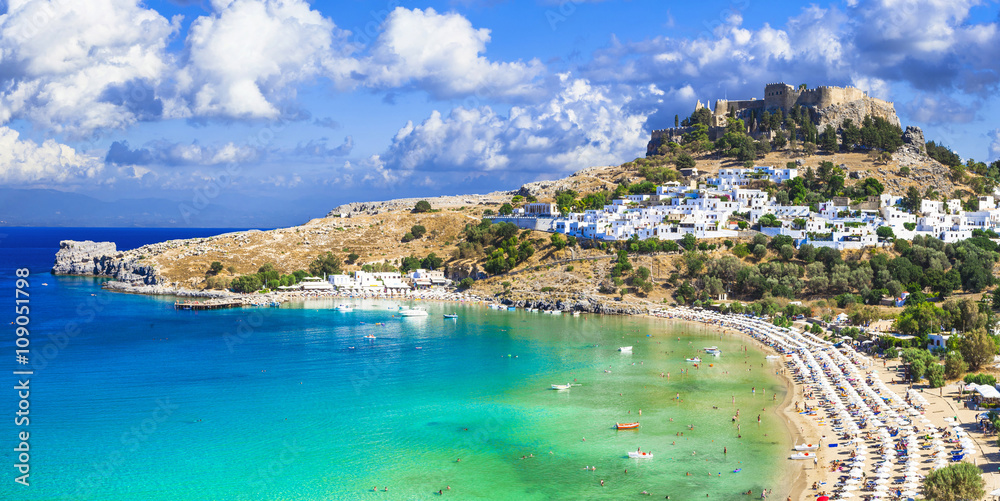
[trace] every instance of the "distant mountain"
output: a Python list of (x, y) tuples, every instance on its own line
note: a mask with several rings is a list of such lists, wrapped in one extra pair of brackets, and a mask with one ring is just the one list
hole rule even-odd
[(245, 197), (221, 195), (199, 210), (191, 200), (181, 201), (157, 198), (122, 199), (112, 202), (103, 201), (86, 195), (47, 189), (20, 189), (0, 188), (0, 226), (132, 227), (276, 227), (301, 224), (312, 218), (321, 217), (329, 210), (329, 201), (313, 199), (291, 201), (256, 197), (249, 199)]

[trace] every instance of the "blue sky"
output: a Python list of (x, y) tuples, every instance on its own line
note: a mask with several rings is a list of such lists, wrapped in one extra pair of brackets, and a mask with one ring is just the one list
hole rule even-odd
[(689, 2), (586, 0), (458, 0), (441, 2), (257, 0), (0, 0), (0, 188), (47, 188), (84, 194), (104, 200), (151, 197), (185, 201), (206, 190), (221, 191), (233, 211), (257, 209), (261, 199), (293, 201), (317, 217), (341, 202), (512, 189), (527, 181), (556, 178), (592, 165), (618, 164), (644, 154), (648, 133), (692, 112), (695, 101), (760, 97), (764, 84), (853, 85), (893, 101), (904, 125), (922, 126), (928, 139), (949, 145), (965, 158), (1000, 159), (1000, 98), (1000, 4), (984, 0), (848, 1), (806, 3), (741, 0)]

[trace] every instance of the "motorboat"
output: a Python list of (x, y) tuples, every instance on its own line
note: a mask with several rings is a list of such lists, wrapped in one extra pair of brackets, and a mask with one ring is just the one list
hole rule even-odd
[(399, 314), (404, 317), (419, 317), (428, 316), (428, 312), (422, 307), (414, 307), (412, 308), (404, 309), (399, 311)]
[(373, 340), (377, 337), (371, 334), (367, 334), (369, 335), (365, 335), (364, 338), (367, 339)]
[(653, 457), (653, 453), (638, 451), (628, 451), (628, 457), (632, 459), (650, 459)]
[(572, 314), (572, 316), (580, 316), (581, 312), (579, 311), (573, 311)]
[(699, 357), (695, 357), (693, 358), (687, 358), (686, 361), (689, 362), (699, 363), (703, 360)]
[(712, 355), (717, 357), (721, 355), (721, 350), (720, 350), (716, 348), (711, 348), (709, 349), (705, 349), (706, 354)]
[(620, 347), (618, 351), (622, 352), (626, 352), (631, 353), (633, 347), (631, 346), (627, 346), (623, 347)]
[(639, 427), (639, 422), (636, 422), (632, 423), (616, 423), (616, 428), (619, 430), (631, 429), (635, 429)]
[(354, 311), (352, 305), (340, 304), (335, 309), (340, 312), (352, 312)]
[(455, 319), (459, 316), (458, 315), (453, 313), (454, 314), (445, 314), (442, 316), (446, 319)]
[(800, 445), (795, 445), (794, 448), (797, 451), (812, 451), (817, 450), (819, 446), (816, 444), (798, 444)]
[(568, 383), (564, 385), (558, 384), (553, 384), (552, 383), (551, 388), (555, 390), (566, 390), (571, 388), (571, 385), (572, 384)]
[(816, 453), (812, 452), (798, 452), (791, 455), (789, 459), (798, 460), (804, 460), (816, 458)]

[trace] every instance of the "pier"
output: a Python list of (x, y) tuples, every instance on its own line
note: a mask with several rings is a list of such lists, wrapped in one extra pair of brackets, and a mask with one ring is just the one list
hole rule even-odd
[(236, 299), (209, 299), (207, 300), (194, 300), (176, 301), (174, 305), (175, 309), (190, 310), (209, 310), (239, 307), (243, 307), (243, 301)]

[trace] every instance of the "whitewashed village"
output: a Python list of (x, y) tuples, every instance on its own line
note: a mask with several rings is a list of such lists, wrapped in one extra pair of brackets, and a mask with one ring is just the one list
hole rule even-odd
[(561, 215), (554, 203), (532, 203), (515, 210), (512, 218), (499, 218), (522, 226), (574, 236), (578, 238), (611, 241), (639, 239), (679, 240), (689, 233), (700, 239), (737, 237), (742, 218), (752, 225), (760, 225), (760, 231), (770, 236), (780, 234), (794, 238), (796, 245), (808, 243), (816, 247), (832, 247), (840, 250), (857, 249), (880, 245), (879, 228), (890, 228), (892, 233), (882, 230), (883, 235), (909, 240), (919, 235), (937, 238), (947, 242), (956, 242), (972, 237), (972, 230), (996, 230), (1000, 225), (1000, 213), (993, 196), (980, 196), (978, 211), (963, 211), (961, 200), (953, 199), (947, 202), (922, 199), (917, 215), (902, 209), (903, 196), (884, 194), (853, 205), (848, 197), (835, 197), (818, 205), (818, 212), (805, 205), (781, 205), (765, 191), (745, 188), (751, 181), (766, 180), (779, 184), (799, 177), (798, 169), (757, 166), (752, 168), (725, 168), (705, 183), (692, 186), (673, 182), (657, 187), (655, 194), (626, 196), (601, 209)]

